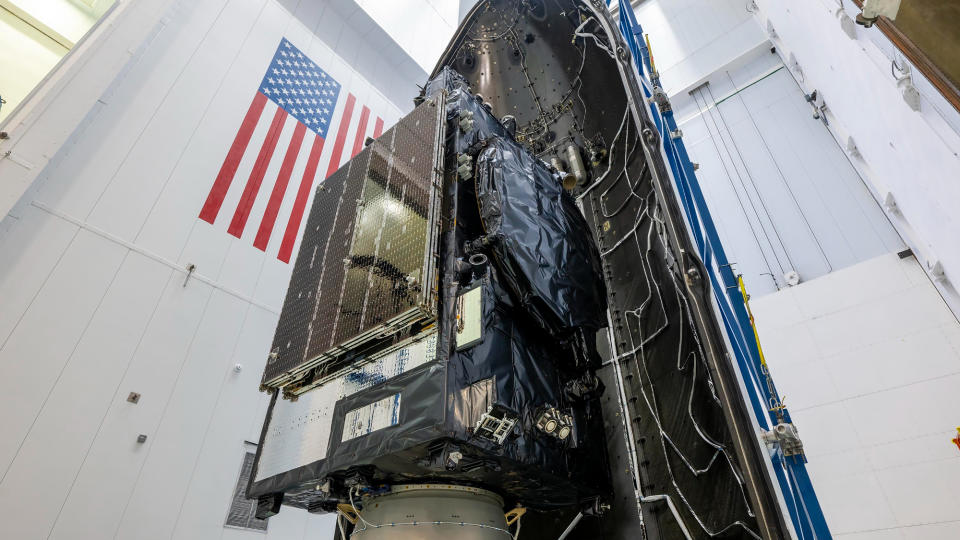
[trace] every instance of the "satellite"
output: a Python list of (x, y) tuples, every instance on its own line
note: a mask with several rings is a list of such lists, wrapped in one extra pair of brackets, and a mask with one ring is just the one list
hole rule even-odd
[(260, 388), (272, 394), (248, 490), (262, 519), (288, 505), (314, 512), (337, 512), (341, 538), (630, 538), (787, 537), (786, 526), (712, 306), (705, 270), (694, 253), (628, 51), (604, 3), (567, 0), (486, 0), (469, 12), (408, 114), (317, 188)]

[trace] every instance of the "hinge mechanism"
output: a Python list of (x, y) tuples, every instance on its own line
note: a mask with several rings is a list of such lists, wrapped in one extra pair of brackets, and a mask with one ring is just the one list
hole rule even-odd
[(778, 444), (785, 457), (799, 455), (803, 455), (803, 444), (799, 437), (796, 427), (791, 423), (782, 422), (778, 424), (770, 431), (764, 431), (762, 439), (768, 447), (773, 448)]

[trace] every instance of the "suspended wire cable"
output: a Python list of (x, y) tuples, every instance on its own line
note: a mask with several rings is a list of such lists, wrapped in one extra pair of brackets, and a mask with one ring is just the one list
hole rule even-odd
[[(730, 172), (728, 167), (712, 134), (710, 140), (719, 159), (731, 188), (734, 192), (742, 212), (747, 216), (747, 210), (742, 198), (733, 181), (733, 176)], [(772, 275), (773, 270), (764, 250), (758, 234), (754, 227), (753, 221), (748, 218), (747, 222), (768, 272)], [(697, 105), (701, 117), (705, 119), (706, 125), (706, 117), (704, 107), (708, 106), (705, 99), (702, 95), (698, 96), (699, 88), (690, 93)], [(700, 103), (700, 99), (705, 100), (703, 108)], [(719, 129), (714, 125), (715, 128), (719, 134)]]
[[(612, 151), (611, 154), (608, 158), (608, 166), (604, 173), (589, 186), (582, 191), (577, 197), (577, 202), (582, 199), (591, 191), (603, 181), (609, 173), (613, 164)], [(626, 123), (626, 120), (629, 115), (629, 104), (625, 108), (623, 116), (617, 132), (611, 144), (611, 149), (614, 147), (622, 132)]]
[[(810, 233), (827, 267), (827, 273), (832, 272), (833, 268), (820, 241), (807, 218), (806, 214), (803, 212), (796, 195), (790, 185), (778, 162), (773, 154), (750, 109), (739, 90), (735, 94), (738, 96), (749, 118), (760, 138), (765, 150), (773, 163), (784, 186), (798, 210), (803, 221), (806, 227)], [(728, 70), (726, 74), (732, 85), (735, 84)], [(717, 102), (718, 107), (721, 102)]]
[[(711, 107), (707, 107), (707, 116), (712, 121), (718, 137), (720, 140), (728, 157), (730, 158), (732, 166), (743, 192), (743, 195), (749, 204), (752, 214), (757, 219), (757, 224), (770, 249), (771, 254), (780, 270), (780, 275), (783, 276), (786, 272), (777, 254), (776, 249), (764, 224), (754, 201), (750, 194), (739, 168), (733, 160), (733, 154), (730, 150), (726, 139), (723, 135), (720, 124), (716, 119), (714, 111), (718, 108), (715, 106)], [(703, 85), (699, 90), (701, 96), (706, 106), (707, 102), (707, 98), (703, 93), (703, 89), (709, 85)], [(773, 275), (771, 267), (770, 272), (771, 277), (773, 277), (776, 288), (779, 289), (779, 283)], [(738, 198), (746, 216), (747, 211), (738, 193)], [(762, 253), (764, 249), (758, 237), (758, 246)], [(729, 132), (721, 114), (720, 116), (725, 129)], [(733, 185), (733, 175), (730, 176), (731, 185)], [(710, 96), (712, 101), (716, 104), (711, 92)], [(729, 173), (725, 163), (723, 168)], [(767, 261), (765, 253), (763, 258)], [(747, 219), (751, 220), (748, 214)], [(741, 163), (745, 163), (741, 158)], [(719, 159), (723, 160), (722, 155)], [(753, 230), (752, 222), (751, 229)]]
[[(769, 211), (760, 190), (753, 177), (737, 143), (726, 120), (725, 116), (722, 110), (719, 106), (714, 106), (730, 138), (730, 143), (736, 152), (738, 157), (744, 168), (748, 180), (757, 196), (761, 208), (766, 216), (776, 238), (787, 260), (790, 270), (795, 270), (796, 268), (790, 256), (789, 251), (784, 243)], [(705, 88), (709, 94), (712, 101), (716, 104), (716, 100), (709, 85), (700, 88)], [(774, 254), (776, 257), (776, 250)]]
[(589, 17), (580, 24), (574, 31), (574, 36), (586, 38), (591, 38), (596, 45), (607, 53), (610, 57), (616, 61), (616, 56), (613, 50), (605, 44), (593, 32), (581, 32), (588, 23), (593, 22), (599, 26), (599, 22), (593, 17)]

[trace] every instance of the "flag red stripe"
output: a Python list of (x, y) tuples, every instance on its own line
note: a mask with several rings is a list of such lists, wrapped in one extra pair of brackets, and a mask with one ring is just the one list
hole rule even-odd
[(235, 175), (242, 157), (245, 152), (268, 98), (264, 94), (257, 92), (243, 120), (199, 215), (200, 219), (213, 224), (217, 216)]
[(302, 219), (305, 211), (324, 145), (324, 138), (317, 136), (314, 141), (310, 152), (305, 170), (299, 187), (278, 254), (278, 259), (288, 264), (296, 241)]
[(276, 147), (287, 114), (283, 109), (278, 107), (266, 137), (261, 148), (227, 232), (238, 238), (241, 237), (251, 209), (255, 201), (270, 161)]
[(261, 223), (254, 241), (254, 246), (260, 250), (265, 251), (270, 239), (290, 178), (302, 144), (306, 129), (305, 125), (298, 122), (295, 128), (266, 208)]
[(326, 177), (330, 176), (339, 168), (343, 150), (345, 143), (348, 129), (356, 99), (352, 94), (349, 93), (341, 119), (331, 156), (327, 170)]
[(366, 130), (367, 124), (369, 120), (370, 112), (369, 108), (367, 106), (363, 106), (362, 108), (354, 143), (353, 149), (351, 154), (351, 158), (356, 156), (363, 148), (363, 144), (365, 140)]
[(378, 138), (382, 135), (384, 124), (383, 118), (377, 117), (375, 123), (373, 138)]

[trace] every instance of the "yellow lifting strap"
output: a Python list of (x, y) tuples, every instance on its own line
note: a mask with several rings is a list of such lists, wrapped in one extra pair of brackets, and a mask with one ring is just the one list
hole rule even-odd
[(651, 71), (652, 71), (651, 76), (657, 76), (658, 74), (656, 68), (649, 36), (649, 34), (644, 34), (644, 38), (647, 48), (648, 52)]
[(353, 506), (349, 504), (341, 503), (337, 505), (338, 512), (344, 516), (350, 523), (355, 525), (358, 521), (359, 515)]
[(753, 315), (749, 305), (749, 296), (746, 290), (742, 275), (738, 275), (737, 277), (739, 289), (742, 295), (751, 325), (759, 354), (761, 364), (766, 371), (767, 367), (758, 334)]
[(773, 395), (770, 397), (769, 410), (776, 413), (780, 417), (781, 411), (785, 409), (784, 403), (785, 398), (774, 394), (775, 390), (772, 383), (761, 345), (757, 329), (753, 315), (749, 305), (749, 295), (746, 290), (742, 275), (737, 276), (739, 289), (742, 295), (745, 307), (746, 308), (755, 339), (763, 374), (767, 378), (768, 388)]
[(519, 506), (505, 513), (505, 515), (507, 526), (511, 526), (523, 516), (526, 513), (527, 509)]

